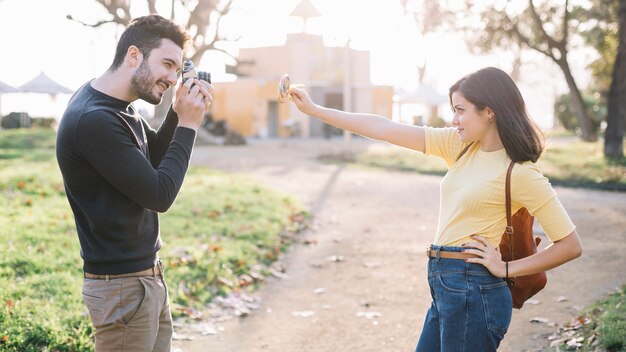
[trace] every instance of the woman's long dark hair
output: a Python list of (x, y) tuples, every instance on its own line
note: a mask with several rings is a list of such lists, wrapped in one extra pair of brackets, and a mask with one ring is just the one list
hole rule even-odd
[(507, 73), (497, 68), (489, 67), (475, 72), (461, 79), (449, 88), (449, 94), (450, 102), (452, 106), (452, 94), (457, 91), (463, 94), (464, 98), (476, 106), (478, 112), (488, 107), (494, 112), (497, 131), (507, 153), (511, 160), (518, 162), (530, 161), (536, 162), (543, 151), (543, 136), (533, 121), (528, 117), (522, 95), (514, 82)]

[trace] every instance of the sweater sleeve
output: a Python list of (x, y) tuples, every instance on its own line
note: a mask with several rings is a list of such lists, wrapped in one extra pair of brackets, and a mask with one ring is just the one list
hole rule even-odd
[(181, 186), (188, 167), (191, 153), (195, 139), (195, 131), (187, 128), (176, 128), (170, 145), (158, 166), (154, 168), (138, 147), (127, 128), (118, 119), (114, 114), (102, 110), (98, 110), (83, 115), (77, 125), (76, 136), (77, 145), (86, 159), (103, 178), (124, 195), (148, 209), (160, 212), (166, 211), (173, 203)]
[(514, 208), (523, 207), (527, 209), (538, 221), (544, 230), (547, 236), (552, 242), (560, 240), (570, 234), (576, 228), (557, 196), (555, 191), (548, 180), (541, 172), (534, 163), (527, 162), (520, 165), (518, 164), (513, 170), (511, 189), (512, 205)]
[(462, 142), (455, 128), (443, 128), (425, 127), (425, 154), (439, 157), (443, 159), (449, 167), (455, 163), (460, 153), (468, 144)]
[(151, 129), (149, 125), (142, 119), (146, 133), (152, 166), (156, 168), (164, 157), (169, 147), (178, 124), (178, 117), (170, 105), (170, 107), (165, 118), (161, 125), (157, 131)]

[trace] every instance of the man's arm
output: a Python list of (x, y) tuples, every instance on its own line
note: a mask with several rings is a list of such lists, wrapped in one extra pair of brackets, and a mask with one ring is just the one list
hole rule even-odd
[(173, 134), (172, 140), (161, 161), (156, 168), (149, 162), (137, 146), (128, 131), (113, 113), (101, 110), (89, 113), (83, 116), (78, 125), (76, 138), (79, 148), (85, 157), (98, 173), (123, 194), (148, 209), (160, 212), (166, 211), (173, 203), (180, 189), (187, 170), (192, 149), (196, 134), (195, 130), (182, 127), (176, 128)]
[(157, 131), (151, 129), (149, 125), (142, 119), (146, 133), (150, 155), (151, 163), (154, 168), (158, 167), (158, 166), (165, 155), (170, 145), (179, 120), (177, 115), (170, 106), (164, 120)]

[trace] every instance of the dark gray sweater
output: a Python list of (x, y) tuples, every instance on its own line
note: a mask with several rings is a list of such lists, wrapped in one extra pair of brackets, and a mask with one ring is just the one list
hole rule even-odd
[(196, 134), (194, 130), (177, 126), (178, 118), (171, 108), (158, 131), (153, 131), (130, 103), (114, 98), (96, 90), (88, 82), (73, 95), (63, 116), (58, 130), (56, 152), (70, 206), (73, 210), (84, 263), (83, 271), (95, 274), (120, 274), (144, 270), (153, 266), (162, 243), (159, 232), (158, 212), (164, 212), (172, 205), (182, 184), (189, 162)]

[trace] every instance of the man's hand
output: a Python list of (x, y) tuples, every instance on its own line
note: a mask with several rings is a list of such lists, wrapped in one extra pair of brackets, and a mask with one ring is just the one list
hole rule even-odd
[[(179, 120), (178, 126), (190, 128), (196, 130), (200, 127), (205, 113), (209, 108), (213, 100), (213, 96), (214, 90), (212, 85), (205, 81), (194, 79), (188, 79), (183, 85), (182, 81), (176, 92), (175, 101), (172, 109), (178, 114)], [(192, 89), (192, 84), (194, 84)]]

